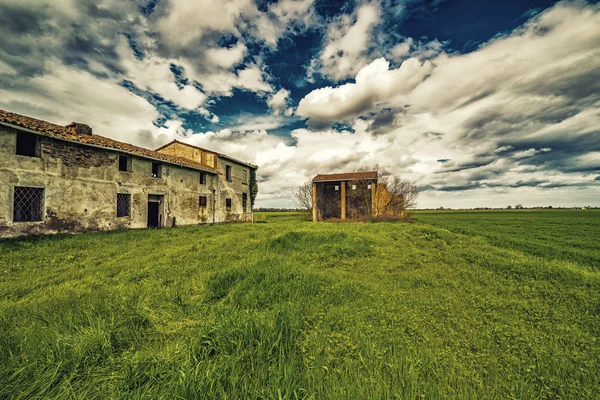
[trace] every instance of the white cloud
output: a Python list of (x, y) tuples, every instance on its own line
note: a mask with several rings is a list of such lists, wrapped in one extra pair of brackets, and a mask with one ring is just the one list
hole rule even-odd
[(288, 106), (291, 101), (289, 97), (290, 92), (282, 87), (279, 91), (272, 95), (267, 99), (267, 104), (272, 111), (274, 115), (282, 115), (291, 116), (293, 112), (293, 108)]
[(243, 43), (239, 42), (236, 45), (230, 48), (212, 48), (207, 50), (205, 55), (207, 59), (211, 64), (225, 69), (229, 69), (233, 67), (241, 62), (246, 52), (247, 48)]
[[(193, 12), (185, 1), (160, 2), (152, 18), (132, 17), (130, 5), (113, 3), (124, 18), (93, 23), (84, 17), (80, 3), (65, 1), (57, 5), (61, 11), (49, 21), (58, 30), (38, 38), (25, 34), (15, 39), (3, 34), (0, 45), (10, 40), (31, 51), (32, 57), (7, 53), (7, 45), (0, 46), (0, 79), (11, 84), (0, 85), (0, 107), (63, 124), (77, 120), (91, 125), (98, 134), (153, 148), (176, 137), (259, 164), (260, 190), (258, 205), (292, 206), (290, 189), (318, 173), (348, 171), (375, 164), (415, 181), (423, 188), (419, 207), (455, 206), (558, 205), (597, 203), (600, 192), (595, 176), (600, 175), (598, 130), (600, 97), (599, 6), (585, 3), (562, 3), (540, 14), (514, 32), (495, 39), (469, 54), (445, 54), (441, 43), (408, 38), (385, 54), (396, 63), (393, 68), (384, 58), (373, 59), (377, 53), (371, 38), (382, 17), (377, 3), (360, 3), (354, 15), (336, 18), (330, 27), (321, 53), (313, 66), (334, 79), (355, 78), (351, 83), (314, 90), (300, 101), (297, 114), (309, 119), (312, 128), (294, 130), (290, 138), (266, 133), (289, 123), (290, 103), (288, 90), (273, 90), (276, 80), (269, 77), (262, 57), (249, 53), (257, 42), (272, 48), (289, 29), (316, 23), (311, 0), (286, 0), (271, 4), (261, 13), (251, 0), (196, 3)], [(266, 100), (273, 114), (259, 116), (243, 114), (221, 131), (195, 134), (173, 115), (160, 128), (151, 123), (161, 116), (151, 104), (120, 86), (123, 79), (131, 80), (138, 88), (156, 93), (185, 109), (194, 109), (213, 123), (220, 119), (206, 107), (215, 103), (209, 96), (229, 96), (235, 88), (256, 92)], [(92, 52), (84, 54), (85, 64), (66, 66), (65, 61), (71, 54), (65, 48), (73, 20), (82, 20), (81, 36), (89, 39)], [(123, 26), (134, 26), (135, 40), (144, 60), (134, 57), (127, 43), (118, 39)], [(185, 80), (176, 83), (169, 64), (180, 66)], [(223, 34), (235, 39), (228, 48), (218, 45)], [(343, 121), (349, 128), (340, 132), (326, 126)], [(196, 4), (204, 4), (209, 8), (199, 13)], [(192, 85), (199, 81), (202, 92)], [(158, 35), (143, 34), (158, 31)]]
[[(63, 125), (73, 121), (85, 123), (91, 126), (97, 134), (142, 145), (169, 132), (156, 127), (152, 123), (159, 115), (155, 108), (143, 99), (133, 94), (113, 81), (99, 78), (87, 72), (55, 64), (52, 68), (53, 73), (31, 79), (28, 83), (26, 90), (13, 90), (6, 88), (0, 88), (0, 107), (30, 116), (35, 109), (35, 116)], [(143, 138), (136, 136), (141, 130), (152, 134)]]
[(237, 23), (242, 16), (254, 16), (259, 13), (252, 0), (223, 0), (219, 1), (203, 0), (192, 1), (182, 0), (170, 0), (163, 6), (165, 15), (156, 23), (163, 41), (171, 48), (185, 48), (194, 44), (199, 44), (211, 31), (226, 32), (239, 34)]
[(147, 55), (144, 59), (140, 60), (134, 57), (127, 43), (122, 39), (118, 50), (121, 56), (121, 64), (125, 71), (125, 78), (133, 82), (138, 88), (158, 94), (167, 100), (171, 100), (177, 105), (185, 109), (193, 110), (197, 108), (203, 104), (207, 97), (203, 92), (190, 85), (186, 85), (182, 88), (178, 87), (175, 81), (173, 74), (170, 69), (170, 65), (178, 60), (170, 60), (154, 55)]
[(422, 63), (417, 59), (413, 58), (405, 61), (399, 68), (390, 70), (389, 63), (381, 57), (359, 70), (356, 76), (355, 83), (349, 83), (336, 88), (328, 87), (315, 90), (310, 93), (301, 100), (298, 107), (297, 114), (307, 118), (312, 122), (318, 124), (324, 124), (356, 117), (374, 108), (377, 104), (389, 101), (398, 96), (405, 95), (415, 88), (432, 71), (433, 67), (429, 61)]
[(378, 2), (371, 2), (360, 5), (354, 15), (342, 15), (329, 26), (324, 47), (319, 57), (320, 69), (321, 73), (335, 80), (339, 80), (354, 76), (359, 69), (366, 65), (367, 61), (366, 53), (369, 47), (373, 27), (380, 22), (380, 10)]

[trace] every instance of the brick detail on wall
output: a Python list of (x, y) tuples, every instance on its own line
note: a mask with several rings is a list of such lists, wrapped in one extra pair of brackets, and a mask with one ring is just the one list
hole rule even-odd
[(49, 139), (45, 139), (42, 143), (42, 153), (47, 157), (61, 160), (65, 166), (72, 167), (87, 168), (108, 166), (114, 164), (116, 159), (111, 157), (108, 151), (99, 151), (91, 148), (70, 143), (63, 143)]

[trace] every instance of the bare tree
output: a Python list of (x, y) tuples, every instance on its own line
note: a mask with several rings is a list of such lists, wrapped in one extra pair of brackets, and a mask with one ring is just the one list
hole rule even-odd
[(414, 182), (389, 174), (385, 174), (378, 177), (378, 182), (376, 194), (375, 204), (377, 208), (375, 215), (385, 215), (404, 216), (405, 211), (415, 207), (419, 192), (417, 186)]
[(374, 217), (386, 215), (393, 217), (403, 217), (406, 210), (415, 207), (418, 196), (418, 186), (413, 182), (396, 176), (381, 168), (376, 166), (357, 169), (356, 172), (377, 171), (377, 175), (378, 183), (374, 189), (371, 188), (371, 182), (369, 179), (353, 181), (357, 188), (358, 195), (364, 200), (366, 209), (369, 217)]
[(308, 212), (312, 212), (313, 205), (312, 188), (313, 184), (312, 181), (307, 181), (292, 190), (294, 203), (300, 208)]

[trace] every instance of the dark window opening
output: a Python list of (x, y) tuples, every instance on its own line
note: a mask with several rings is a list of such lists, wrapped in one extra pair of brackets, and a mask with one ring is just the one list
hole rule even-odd
[(206, 183), (206, 173), (204, 172), (200, 172), (200, 184), (205, 185)]
[(152, 165), (152, 177), (157, 178), (161, 178), (162, 176), (162, 168), (161, 163), (157, 162), (153, 162)]
[(226, 198), (226, 209), (227, 211), (231, 211), (232, 207), (232, 202), (231, 198)]
[(44, 205), (44, 188), (19, 187), (14, 187), (14, 205), (13, 222), (23, 222), (42, 221)]
[(130, 216), (131, 204), (131, 195), (129, 194), (123, 194), (119, 193), (118, 195), (117, 193), (117, 217), (126, 217)]
[(247, 212), (247, 200), (248, 198), (247, 193), (243, 193), (242, 198), (242, 202), (243, 212)]
[(18, 132), (16, 142), (16, 154), (19, 155), (31, 157), (40, 157), (38, 136), (37, 135), (25, 132)]
[(207, 204), (207, 197), (205, 196), (200, 196), (199, 199), (199, 206), (202, 208), (206, 208)]
[(119, 170), (122, 171), (127, 172), (131, 172), (131, 157), (126, 155), (119, 155)]
[(226, 180), (228, 181), (232, 181), (232, 167), (230, 166), (226, 166)]

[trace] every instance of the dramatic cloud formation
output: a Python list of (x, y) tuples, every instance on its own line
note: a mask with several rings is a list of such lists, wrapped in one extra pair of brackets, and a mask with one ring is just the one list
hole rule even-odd
[(598, 205), (600, 183), (600, 5), (581, 1), (550, 2), (543, 8), (521, 7), (521, 14), (478, 24), (480, 32), (488, 25), (498, 26), (484, 36), (468, 30), (471, 23), (456, 24), (457, 18), (476, 19), (486, 16), (452, 14), (452, 2), (382, 1), (331, 2), (307, 0), (258, 1), (254, 0), (194, 1), (173, 0), (97, 1), (86, 0), (28, 1), (4, 0), (0, 5), (0, 108), (64, 124), (75, 120), (91, 124), (98, 134), (154, 148), (174, 138), (220, 151), (259, 164), (259, 206), (292, 206), (290, 189), (320, 173), (346, 171), (375, 164), (417, 182), (422, 190), (419, 207), (458, 207), (523, 205)]

